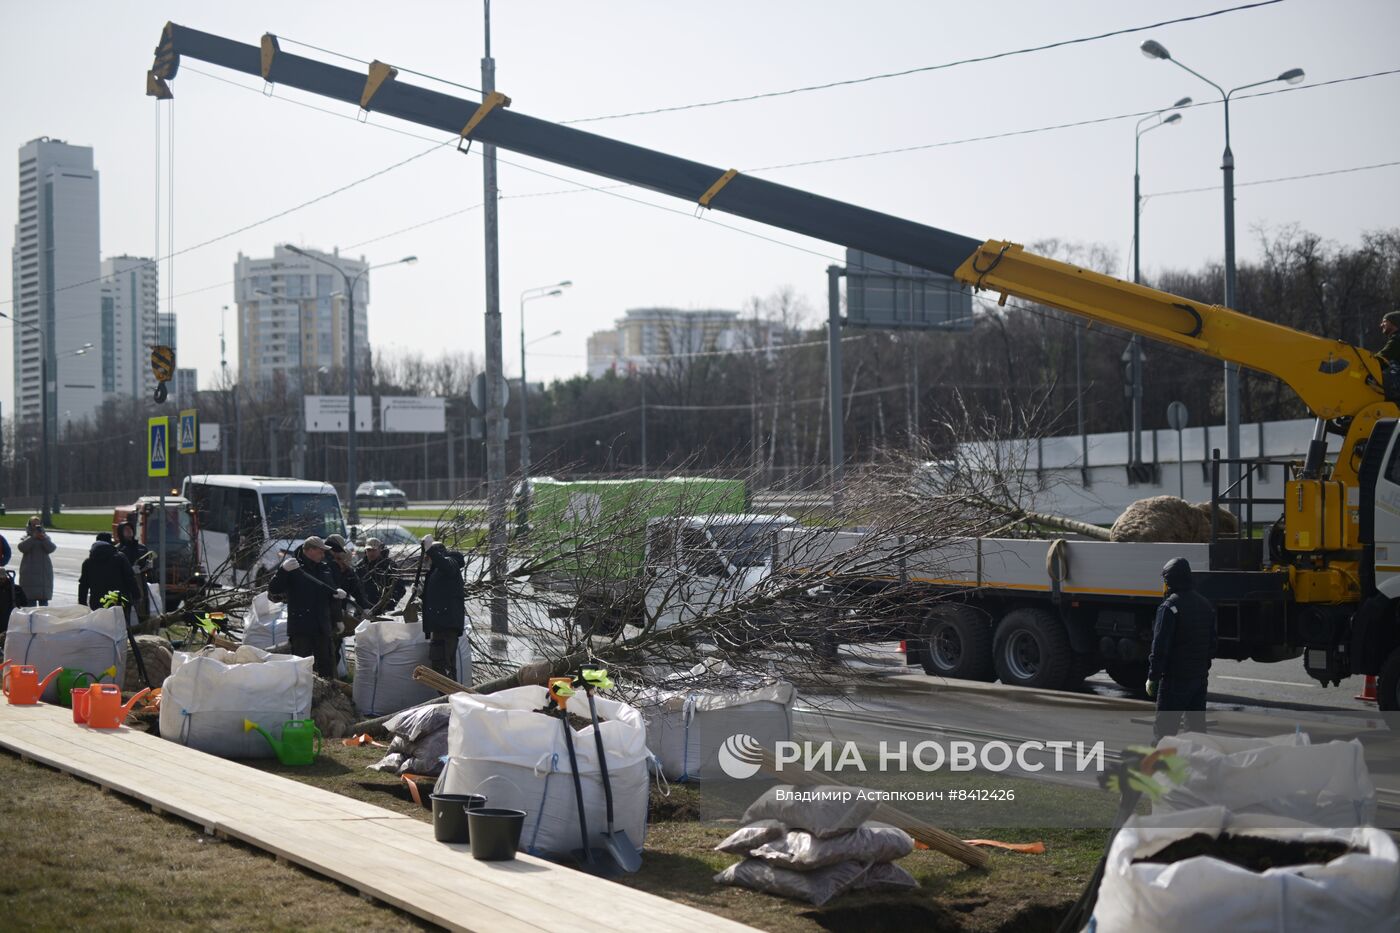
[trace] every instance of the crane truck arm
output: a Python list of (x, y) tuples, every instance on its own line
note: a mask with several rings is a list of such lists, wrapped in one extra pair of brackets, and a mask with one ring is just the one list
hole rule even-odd
[(973, 287), (1027, 299), (1275, 376), (1290, 385), (1317, 418), (1347, 418), (1381, 399), (1379, 362), (1368, 351), (1214, 306), (1209, 306), (1030, 253), (1017, 244), (977, 239), (820, 196), (758, 178), (661, 153), (514, 112), (507, 97), (495, 91), (479, 103), (398, 81), (395, 68), (376, 60), (364, 74), (285, 51), (270, 33), (256, 47), (169, 22), (165, 27), (147, 83), (148, 95), (169, 99), (181, 59), (192, 58), (330, 98), (472, 140), (691, 201), (708, 208), (857, 249), (956, 278)]

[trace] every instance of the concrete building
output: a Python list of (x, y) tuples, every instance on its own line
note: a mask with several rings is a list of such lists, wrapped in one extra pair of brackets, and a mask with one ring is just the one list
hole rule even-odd
[[(276, 246), (272, 258), (258, 259), (239, 254), (235, 267), (235, 297), (238, 313), (240, 379), (265, 384), (280, 378), (291, 384), (312, 383), (319, 367), (335, 370), (345, 367), (349, 333), (349, 308), (344, 291), (344, 279), (327, 265)], [(368, 330), (369, 276), (361, 275), (356, 285), (354, 334), (357, 367), (368, 365), (369, 358)], [(369, 267), (363, 257), (356, 259), (308, 249), (309, 253), (326, 258), (354, 278)]]
[(152, 259), (139, 257), (120, 256), (103, 259), (101, 267), (102, 388), (104, 395), (128, 399), (150, 398), (156, 385), (149, 361), (151, 347), (157, 344), (158, 318), (158, 266)]
[(56, 431), (64, 412), (63, 424), (91, 417), (103, 400), (103, 353), (77, 351), (85, 344), (102, 347), (99, 222), (99, 174), (94, 168), (92, 149), (42, 137), (21, 146), (18, 153), (19, 184), (18, 215), (12, 251), (13, 315), (12, 341), (14, 368), (15, 414), (22, 421), (38, 421), (41, 410), (41, 329), (48, 357), (51, 388), (49, 411), (51, 429)]
[(654, 369), (691, 358), (696, 354), (732, 351), (771, 346), (777, 338), (777, 327), (769, 322), (741, 319), (739, 311), (711, 310), (687, 310), (668, 308), (628, 309), (611, 330), (597, 331), (587, 341), (587, 363), (589, 375), (597, 378), (609, 371), (624, 374), (641, 369)]
[(193, 368), (177, 368), (171, 388), (171, 397), (179, 410), (194, 407), (198, 388), (197, 370)]

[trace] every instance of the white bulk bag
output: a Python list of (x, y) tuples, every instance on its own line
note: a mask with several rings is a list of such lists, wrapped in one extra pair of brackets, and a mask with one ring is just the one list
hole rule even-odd
[[(526, 686), (486, 695), (453, 694), (448, 739), (448, 764), (436, 787), (439, 793), (486, 795), (490, 807), (516, 808), (526, 812), (519, 848), (535, 855), (565, 857), (582, 846), (573, 778), (560, 719), (535, 712), (545, 706), (547, 692), (544, 687)], [(644, 721), (639, 711), (630, 705), (598, 696), (596, 702), (614, 802), (614, 828), (626, 831), (630, 840), (640, 847), (645, 836), (648, 802), (648, 754)], [(573, 735), (591, 847), (605, 846), (606, 810), (593, 726), (589, 725)], [(581, 689), (567, 701), (568, 713), (589, 718), (588, 698)]]
[[(414, 680), (412, 674), (417, 665), (429, 666), (429, 641), (424, 637), (422, 624), (396, 620), (374, 621), (365, 620), (355, 630), (355, 675), (353, 685), (353, 697), (356, 709), (362, 716), (371, 717), (392, 713), (439, 696), (438, 692)], [(458, 682), (471, 685), (471, 647), (469, 638), (464, 635), (458, 641), (456, 665)]]
[(160, 718), (161, 737), (208, 753), (231, 758), (267, 758), (275, 754), (269, 743), (255, 731), (244, 732), (243, 721), (248, 718), (280, 738), (282, 724), (291, 719), (310, 719), (314, 681), (312, 658), (272, 654), (246, 644), (234, 652), (211, 646), (194, 653), (174, 652), (170, 675), (163, 684)]
[(1220, 805), (1237, 814), (1248, 813), (1277, 816), (1321, 826), (1344, 827), (1372, 824), (1376, 811), (1375, 788), (1369, 776), (1363, 745), (1357, 740), (1311, 744), (1307, 734), (1296, 733), (1260, 738), (1236, 738), (1192, 733), (1162, 739), (1158, 747), (1175, 749), (1186, 765), (1185, 783), (1171, 786), (1153, 806), (1153, 814)]
[[(1301, 824), (1284, 829), (1278, 817), (1229, 814), (1224, 807), (1210, 807), (1156, 816), (1132, 818), (1117, 835), (1109, 851), (1094, 916), (1098, 933), (1177, 933), (1184, 930), (1241, 933), (1371, 933), (1392, 927), (1400, 908), (1400, 858), (1394, 840), (1377, 828), (1323, 829)], [(1275, 868), (1259, 873), (1209, 857), (1195, 857), (1172, 864), (1133, 864), (1134, 859), (1151, 855), (1177, 840), (1203, 832), (1214, 836), (1224, 832), (1281, 839), (1338, 841), (1358, 849), (1327, 864)]]
[(271, 601), (266, 593), (259, 593), (253, 599), (245, 618), (243, 644), (266, 650), (271, 650), (279, 646), (288, 644), (286, 604)]
[[(744, 690), (693, 690), (667, 689), (665, 685), (646, 689), (637, 696), (636, 705), (646, 718), (648, 745), (660, 761), (664, 775), (673, 782), (723, 778), (723, 773), (718, 771), (717, 754), (724, 742), (736, 733), (751, 736), (764, 748), (773, 748), (777, 742), (791, 740), (793, 707), (796, 697), (795, 688), (788, 682), (776, 681)], [(707, 670), (702, 663), (683, 677), (691, 683)], [(732, 673), (726, 667), (719, 675)]]
[[(117, 607), (91, 610), (84, 606), (18, 608), (12, 611), (4, 646), (4, 660), (35, 667), (41, 679), (57, 668), (68, 667), (99, 675), (109, 667), (116, 667), (115, 683), (122, 683), (125, 671), (125, 645), (127, 630), (124, 611)], [(57, 677), (44, 690), (42, 700), (52, 703), (57, 699)]]

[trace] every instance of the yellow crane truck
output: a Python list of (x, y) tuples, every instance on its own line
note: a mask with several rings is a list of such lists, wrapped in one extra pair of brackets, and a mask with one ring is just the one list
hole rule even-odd
[[(1270, 323), (1227, 308), (1207, 305), (1029, 253), (1016, 243), (973, 238), (813, 194), (730, 169), (725, 170), (527, 116), (511, 109), (511, 99), (496, 90), (474, 101), (402, 81), (393, 65), (375, 60), (362, 72), (290, 53), (269, 33), (253, 46), (169, 22), (162, 33), (146, 83), (148, 95), (168, 100), (182, 58), (191, 58), (341, 101), (349, 107), (393, 117), (459, 137), (459, 149), (476, 141), (691, 201), (703, 209), (720, 211), (951, 276), (979, 291), (1022, 298), (1277, 377), (1290, 385), (1318, 420), (1307, 458), (1288, 477), (1281, 526), (1260, 541), (1246, 534), (1212, 541), (1203, 577), (1221, 610), (1222, 633), (1235, 632), (1228, 656), (1304, 656), (1306, 668), (1317, 680), (1331, 684), (1350, 674), (1379, 674), (1381, 709), (1400, 708), (1400, 623), (1400, 452), (1397, 448), (1398, 385), (1390, 389), (1377, 357), (1362, 348)], [(1093, 655), (1108, 631), (1128, 631), (1136, 615), (1119, 607), (1078, 613), (1063, 598), (1037, 610), (1063, 628), (1077, 654)], [(1238, 482), (1217, 497), (1236, 506), (1247, 498)], [(1341, 439), (1334, 458), (1327, 455), (1330, 437)], [(1002, 626), (1014, 608), (988, 625)]]

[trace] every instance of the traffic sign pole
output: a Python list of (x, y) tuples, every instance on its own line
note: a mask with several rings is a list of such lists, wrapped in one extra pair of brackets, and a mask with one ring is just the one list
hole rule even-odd
[[(158, 553), (159, 593), (162, 613), (166, 612), (166, 535), (165, 480), (169, 475), (169, 416), (161, 416), (148, 419), (148, 477), (161, 478), (159, 498)], [(181, 412), (181, 422), (185, 413)]]

